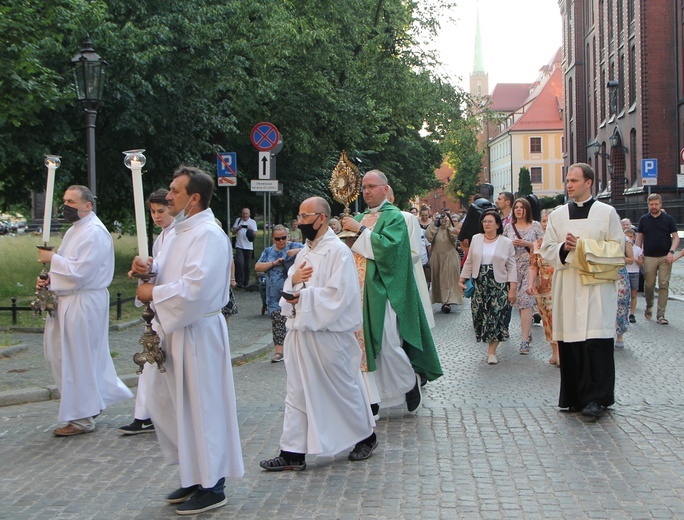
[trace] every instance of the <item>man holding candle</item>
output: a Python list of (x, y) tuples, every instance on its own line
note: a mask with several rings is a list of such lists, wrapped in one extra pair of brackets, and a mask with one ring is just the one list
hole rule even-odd
[(110, 353), (108, 339), (109, 317), (109, 293), (107, 289), (112, 280), (114, 271), (114, 249), (111, 235), (93, 212), (94, 197), (86, 186), (69, 186), (64, 195), (63, 217), (74, 225), (66, 232), (59, 250), (39, 250), (39, 262), (51, 264), (48, 280), (37, 279), (38, 287), (47, 286), (56, 294), (58, 303), (54, 318), (47, 316), (44, 337), (44, 347), (61, 399), (58, 417), (69, 424), (55, 430), (54, 435), (64, 437), (93, 432), (95, 428), (94, 417), (108, 406), (133, 397), (132, 393), (117, 376)]
[(240, 441), (227, 326), (221, 312), (229, 297), (231, 250), (228, 237), (216, 223), (212, 211), (208, 208), (214, 186), (212, 178), (198, 168), (182, 166), (175, 172), (168, 196), (169, 212), (175, 219), (174, 234), (158, 256), (145, 262), (136, 256), (132, 268), (137, 274), (157, 273), (153, 283), (138, 285), (136, 296), (142, 302), (153, 301), (156, 314), (153, 325), (160, 337), (162, 347), (166, 353), (166, 373), (158, 374), (148, 392), (147, 407), (155, 426), (162, 451), (167, 461), (180, 463), (181, 487), (167, 496), (167, 502), (180, 505), (175, 512), (182, 515), (199, 513), (220, 507), (227, 503), (224, 491), (225, 477), (241, 477), (244, 472)]

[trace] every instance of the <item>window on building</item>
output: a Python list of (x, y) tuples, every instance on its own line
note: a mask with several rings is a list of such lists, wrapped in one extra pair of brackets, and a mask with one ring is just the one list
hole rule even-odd
[(531, 137), (530, 140), (530, 153), (542, 153), (542, 144), (541, 137)]
[(601, 57), (603, 57), (603, 51), (605, 46), (605, 42), (604, 33), (605, 27), (604, 4), (604, 0), (600, 0), (599, 3), (599, 44), (601, 52)]
[(636, 67), (637, 67), (636, 60), (636, 49), (634, 45), (631, 45), (629, 52), (629, 68), (628, 72), (629, 90), (629, 104), (630, 106), (634, 104), (636, 100), (636, 88), (637, 84), (636, 81), (637, 74)]
[(635, 0), (627, 0), (628, 2), (628, 17), (629, 29), (630, 33), (632, 33), (634, 29), (635, 13)]
[(617, 22), (617, 29), (618, 37), (621, 37), (620, 36), (623, 31), (623, 18), (624, 14), (623, 9), (623, 0), (617, 0), (616, 6)]
[(530, 178), (532, 183), (535, 184), (541, 184), (542, 182), (542, 167), (531, 167), (530, 170)]
[(625, 80), (624, 65), (625, 59), (624, 54), (621, 54), (619, 59), (618, 68), (618, 79), (619, 83), (618, 92), (618, 113), (622, 111), (625, 105)]

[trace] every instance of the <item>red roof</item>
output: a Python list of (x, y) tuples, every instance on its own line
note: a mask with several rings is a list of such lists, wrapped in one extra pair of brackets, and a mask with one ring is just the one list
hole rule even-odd
[(563, 120), (562, 116), (563, 100), (563, 86), (562, 71), (560, 67), (557, 67), (543, 86), (539, 94), (531, 103), (520, 117), (508, 130), (513, 131), (556, 130), (563, 130)]
[(523, 105), (530, 94), (531, 83), (498, 83), (495, 87), (490, 97), (490, 102), (489, 106), (493, 111), (510, 113), (515, 111)]

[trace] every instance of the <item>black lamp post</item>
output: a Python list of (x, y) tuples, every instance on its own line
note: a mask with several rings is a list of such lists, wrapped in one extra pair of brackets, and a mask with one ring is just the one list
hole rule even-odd
[(95, 126), (97, 111), (101, 104), (105, 72), (105, 68), (108, 64), (94, 51), (89, 35), (86, 35), (82, 51), (71, 59), (74, 73), (74, 82), (78, 99), (84, 110), (87, 135), (88, 177), (89, 187), (94, 197), (96, 197), (96, 171), (95, 138)]

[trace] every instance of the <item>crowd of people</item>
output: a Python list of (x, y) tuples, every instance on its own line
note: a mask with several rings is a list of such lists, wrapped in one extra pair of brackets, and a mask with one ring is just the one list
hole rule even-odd
[[(682, 256), (675, 221), (664, 211), (658, 194), (648, 196), (648, 211), (636, 226), (620, 220), (614, 208), (593, 198), (594, 172), (588, 164), (578, 163), (567, 169), (566, 186), (570, 202), (553, 210), (544, 210), (538, 222), (529, 200), (502, 191), (495, 206), (464, 215), (452, 215), (446, 208), (434, 214), (427, 205), (404, 213), (393, 204), (394, 196), (385, 173), (375, 169), (363, 176), (361, 190), (367, 209), (363, 213), (335, 218), (327, 201), (319, 196), (303, 200), (295, 220), (272, 228), (272, 241), (252, 267), (266, 279), (264, 305), (272, 322), (275, 363), (284, 362), (287, 377), (283, 429), (277, 456), (259, 462), (264, 471), (305, 471), (307, 455), (333, 455), (349, 448), (348, 460), (357, 462), (369, 459), (380, 442), (374, 430), (380, 408), (402, 405), (411, 413), (421, 405), (423, 386), (443, 375), (432, 334), (435, 303), (447, 315), (468, 296), (476, 342), (488, 343), (487, 365), (498, 365), (497, 348), (513, 335), (520, 338), (519, 354), (529, 354), (534, 310), (539, 312), (551, 350), (550, 364), (560, 368), (559, 408), (598, 419), (614, 401), (615, 349), (624, 348), (624, 335), (636, 319), (636, 296), (642, 268), (647, 319), (652, 319), (655, 282), (658, 278), (656, 321), (664, 326), (671, 264)], [(119, 429), (125, 435), (155, 431), (165, 460), (180, 464), (180, 487), (165, 498), (182, 515), (198, 514), (225, 505), (225, 478), (244, 475), (227, 325), (238, 306), (232, 289), (249, 287), (257, 226), (246, 207), (225, 234), (209, 207), (214, 187), (213, 178), (198, 168), (183, 165), (174, 172), (169, 189), (152, 192), (146, 206), (161, 231), (148, 258), (134, 257), (129, 275), (149, 277), (150, 283), (139, 283), (136, 293), (138, 304), (150, 303), (156, 314), (152, 323), (166, 356), (164, 372), (148, 365), (140, 378), (132, 423)], [(108, 346), (108, 290), (113, 275), (114, 257), (111, 236), (92, 210), (94, 201), (88, 187), (71, 185), (64, 194), (64, 218), (73, 223), (58, 250), (40, 250), (39, 261), (51, 264), (49, 276), (36, 282), (58, 295), (57, 311), (45, 320), (45, 351), (61, 396), (59, 419), (67, 423), (52, 433), (64, 438), (95, 431), (95, 418), (108, 406), (133, 396), (115, 373)], [(462, 241), (458, 237), (465, 220), (474, 219), (477, 232)], [(520, 331), (509, 330), (513, 307), (520, 315)]]

